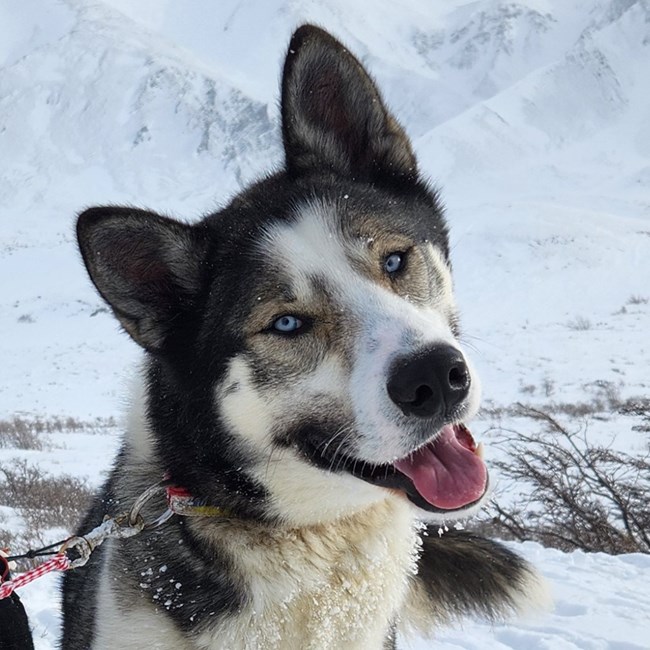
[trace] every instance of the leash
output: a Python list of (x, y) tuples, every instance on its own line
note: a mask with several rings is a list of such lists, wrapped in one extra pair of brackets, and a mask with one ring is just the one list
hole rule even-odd
[(31, 570), (20, 575), (14, 579), (9, 580), (0, 584), (0, 601), (11, 596), (14, 590), (26, 585), (48, 573), (55, 570), (67, 570), (72, 565), (69, 559), (66, 555), (62, 554), (43, 563)]
[[(230, 517), (231, 513), (226, 509), (206, 504), (206, 500), (192, 496), (185, 488), (174, 486), (166, 475), (163, 480), (147, 488), (136, 500), (130, 510), (114, 517), (106, 516), (101, 524), (84, 535), (74, 536), (40, 549), (27, 551), (24, 555), (0, 556), (0, 601), (12, 595), (15, 590), (53, 571), (64, 571), (84, 566), (88, 561), (93, 551), (108, 538), (125, 539), (138, 534), (145, 530), (155, 529), (167, 522), (174, 515), (185, 516)], [(9, 561), (18, 559), (39, 557), (45, 555), (56, 556), (13, 579), (5, 580), (9, 573)], [(167, 509), (154, 520), (146, 522), (140, 513), (145, 504), (161, 492), (166, 493)], [(50, 550), (59, 547), (56, 551)]]

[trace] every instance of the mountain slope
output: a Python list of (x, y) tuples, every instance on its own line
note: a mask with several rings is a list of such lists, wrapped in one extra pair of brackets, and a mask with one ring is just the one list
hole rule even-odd
[[(482, 2), (354, 4), (336, 0), (321, 4), (276, 0), (254, 8), (240, 2), (178, 4), (163, 2), (28, 0), (18, 12), (9, 0), (2, 0), (0, 28), (0, 273), (13, 279), (3, 290), (0, 351), (7, 371), (0, 379), (0, 407), (8, 411), (79, 411), (84, 415), (113, 413), (126, 362), (138, 353), (121, 335), (87, 282), (72, 241), (73, 214), (91, 203), (134, 203), (192, 218), (222, 202), (244, 183), (280, 163), (276, 90), (282, 53), (293, 25), (306, 20), (320, 22), (348, 41), (370, 67), (415, 142), (425, 173), (441, 184), (449, 206), (458, 284), (467, 332), (478, 337), (479, 359), (488, 398), (507, 402), (517, 398), (521, 387), (551, 379), (573, 400), (593, 381), (609, 381), (631, 395), (646, 390), (643, 360), (650, 354), (642, 338), (650, 316), (644, 302), (625, 307), (632, 296), (645, 300), (650, 254), (648, 183), (650, 179), (650, 100), (645, 71), (650, 68), (649, 0)], [(579, 332), (566, 325), (585, 318), (592, 326)]]

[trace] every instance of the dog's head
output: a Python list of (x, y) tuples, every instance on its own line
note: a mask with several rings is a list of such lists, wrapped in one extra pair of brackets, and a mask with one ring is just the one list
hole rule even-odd
[(77, 225), (81, 250), (92, 279), (128, 333), (150, 353), (149, 417), (156, 442), (156, 456), (179, 482), (209, 498), (227, 486), (235, 507), (245, 508), (237, 494), (256, 512), (297, 524), (325, 520), (357, 510), (384, 498), (408, 498), (421, 510), (441, 519), (466, 514), (483, 499), (488, 475), (463, 421), (474, 414), (479, 400), (478, 379), (459, 344), (446, 229), (437, 195), (420, 179), (409, 139), (385, 106), (366, 70), (340, 43), (318, 28), (304, 25), (293, 36), (286, 59), (282, 85), (282, 130), (286, 156), (285, 169), (243, 191), (223, 210), (193, 225), (130, 208), (94, 208), (82, 214)]

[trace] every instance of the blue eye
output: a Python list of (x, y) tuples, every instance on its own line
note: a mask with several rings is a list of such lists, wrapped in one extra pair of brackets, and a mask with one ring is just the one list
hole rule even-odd
[(294, 333), (300, 330), (304, 324), (302, 320), (292, 315), (284, 315), (275, 320), (272, 327), (275, 331), (282, 333)]
[(389, 274), (393, 274), (397, 272), (402, 267), (404, 254), (399, 252), (395, 252), (390, 254), (385, 258), (383, 266), (384, 270)]

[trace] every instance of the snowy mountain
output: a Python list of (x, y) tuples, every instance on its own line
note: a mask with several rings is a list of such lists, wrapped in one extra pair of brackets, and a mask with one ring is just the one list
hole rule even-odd
[[(352, 4), (339, 0), (319, 4), (276, 0), (254, 5), (196, 0), (189, 10), (185, 3), (66, 0), (1, 1), (0, 8), (0, 259), (2, 277), (11, 278), (2, 294), (0, 351), (7, 371), (0, 377), (0, 407), (8, 412), (106, 414), (114, 412), (125, 359), (135, 359), (136, 350), (117, 330), (81, 271), (71, 235), (75, 212), (92, 203), (132, 203), (193, 218), (225, 201), (237, 188), (281, 161), (276, 111), (280, 63), (291, 29), (304, 20), (319, 22), (347, 41), (371, 69), (390, 103), (414, 139), (426, 174), (441, 185), (448, 205), (466, 331), (487, 344), (478, 344), (488, 398), (503, 403), (516, 398), (522, 385), (537, 385), (550, 376), (574, 400), (593, 380), (613, 381), (628, 395), (648, 389), (641, 360), (649, 354), (643, 339), (650, 311), (641, 304), (616, 316), (630, 298), (647, 294), (650, 151), (648, 70), (650, 61), (648, 1), (419, 2)], [(578, 333), (566, 325), (580, 317), (592, 325)], [(627, 331), (626, 344), (606, 332)], [(507, 353), (513, 338), (524, 343)], [(488, 307), (496, 301), (504, 307), (499, 313)]]
[[(0, 420), (16, 415), (95, 417), (119, 416), (139, 351), (118, 327), (86, 278), (73, 238), (74, 214), (92, 204), (129, 203), (192, 219), (226, 201), (240, 187), (281, 162), (277, 101), (281, 61), (292, 29), (304, 21), (317, 22), (346, 42), (371, 70), (390, 105), (414, 141), (424, 173), (441, 186), (452, 234), (455, 275), (465, 334), (483, 380), (486, 404), (500, 407), (521, 399), (536, 402), (586, 402), (602, 395), (647, 396), (650, 388), (650, 129), (650, 0), (401, 1), (193, 0), (190, 4), (160, 0), (0, 0), (0, 377)], [(617, 586), (625, 606), (608, 615), (606, 598), (581, 610), (571, 568), (585, 561), (602, 580), (588, 583), (591, 590), (604, 588), (618, 568), (635, 565), (646, 582), (650, 567), (642, 560), (593, 560), (532, 549), (549, 565), (548, 577), (560, 579), (567, 606), (534, 639), (517, 628), (504, 628), (495, 647), (640, 648), (650, 635), (650, 620), (633, 619), (645, 635), (628, 636), (611, 622), (613, 616), (632, 617), (634, 599)], [(634, 452), (649, 444), (628, 421), (607, 413), (593, 434)], [(448, 648), (485, 648), (492, 630), (472, 628), (471, 638), (449, 637)], [(62, 471), (87, 471), (60, 454), (36, 459)], [(51, 649), (51, 608), (43, 604), (44, 648)], [(586, 633), (604, 619), (616, 633)], [(90, 469), (96, 483), (110, 453)], [(477, 422), (478, 430), (491, 427), (487, 419)]]

